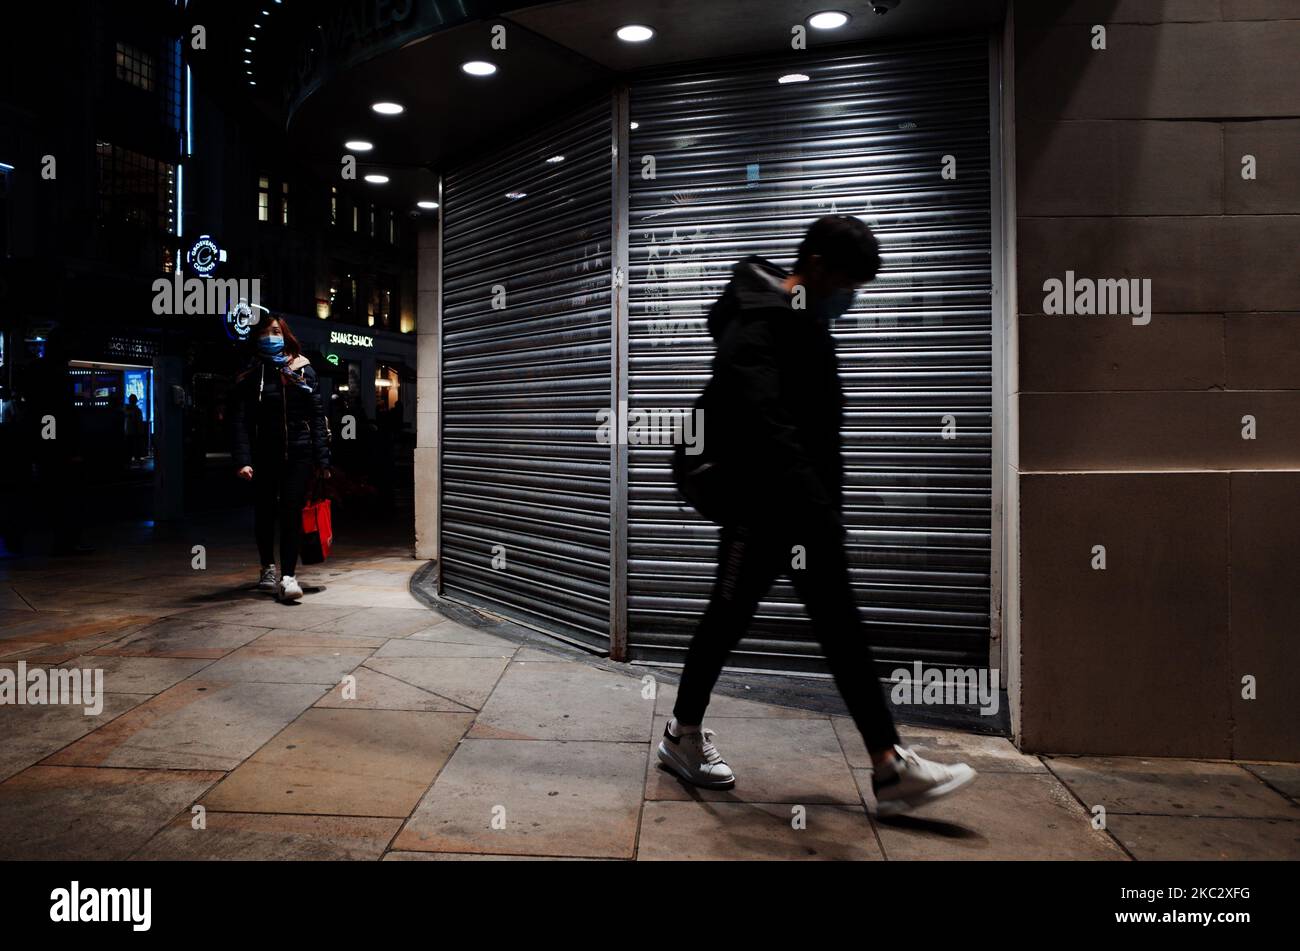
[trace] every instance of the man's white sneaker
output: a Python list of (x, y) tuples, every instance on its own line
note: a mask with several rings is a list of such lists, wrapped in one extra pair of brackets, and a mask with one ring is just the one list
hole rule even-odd
[(947, 765), (925, 760), (910, 749), (895, 745), (897, 759), (873, 770), (872, 784), (877, 804), (876, 814), (881, 817), (895, 816), (934, 801), (969, 785), (977, 776), (976, 771), (964, 763)]
[(303, 592), (295, 577), (291, 575), (285, 575), (280, 579), (277, 589), (277, 595), (280, 601), (294, 601), (299, 599), (303, 596)]
[(276, 566), (272, 564), (263, 567), (257, 589), (260, 591), (271, 593), (276, 593), (279, 579)]
[(706, 729), (686, 732), (674, 737), (666, 725), (657, 753), (659, 761), (685, 781), (704, 788), (725, 789), (735, 786), (735, 774), (712, 743), (714, 731)]

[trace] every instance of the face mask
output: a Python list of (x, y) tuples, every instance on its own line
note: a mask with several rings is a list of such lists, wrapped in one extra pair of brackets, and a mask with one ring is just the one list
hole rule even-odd
[(284, 337), (276, 335), (266, 335), (258, 338), (257, 343), (259, 352), (267, 356), (277, 356), (284, 352)]
[(817, 317), (828, 322), (835, 320), (848, 310), (852, 306), (855, 295), (854, 288), (837, 288), (825, 297), (815, 302), (814, 312)]

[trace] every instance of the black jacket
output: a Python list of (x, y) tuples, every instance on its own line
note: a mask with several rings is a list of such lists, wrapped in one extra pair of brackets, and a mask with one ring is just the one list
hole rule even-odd
[(842, 531), (843, 462), (840, 432), (844, 403), (834, 342), (827, 324), (805, 309), (795, 310), (782, 284), (789, 273), (760, 257), (750, 256), (734, 266), (732, 280), (709, 313), (708, 328), (717, 345), (712, 377), (705, 394), (704, 442), (710, 454), (728, 473), (728, 482), (736, 489), (738, 521), (785, 529), (807, 527)]
[[(281, 373), (259, 360), (237, 379), (232, 396), (233, 445), (232, 450), (235, 467), (255, 466), (258, 455), (268, 451), (282, 452), (285, 458), (311, 459), (317, 466), (328, 466), (330, 434), (317, 375), (305, 357), (297, 357), (290, 363), (290, 375), (302, 377), (311, 387), (307, 391), (291, 381), (283, 379)], [(282, 410), (279, 415), (280, 431), (259, 432), (259, 420), (263, 418), (262, 405), (265, 400), (269, 406), (279, 401)]]

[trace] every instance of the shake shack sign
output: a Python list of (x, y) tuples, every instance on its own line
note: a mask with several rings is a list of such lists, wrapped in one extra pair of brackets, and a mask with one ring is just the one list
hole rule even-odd
[(298, 63), (286, 92), (286, 107), (290, 116), (304, 100), (331, 75), (440, 29), (493, 14), (500, 2), (470, 0), (337, 0), (315, 4), (316, 21), (307, 32), (294, 62)]

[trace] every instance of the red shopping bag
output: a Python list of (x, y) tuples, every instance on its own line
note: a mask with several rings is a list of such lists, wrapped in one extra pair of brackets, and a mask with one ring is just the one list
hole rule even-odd
[(301, 547), (301, 559), (304, 564), (319, 564), (328, 557), (332, 543), (332, 529), (330, 500), (325, 499), (311, 502), (304, 507), (302, 514), (303, 535)]

